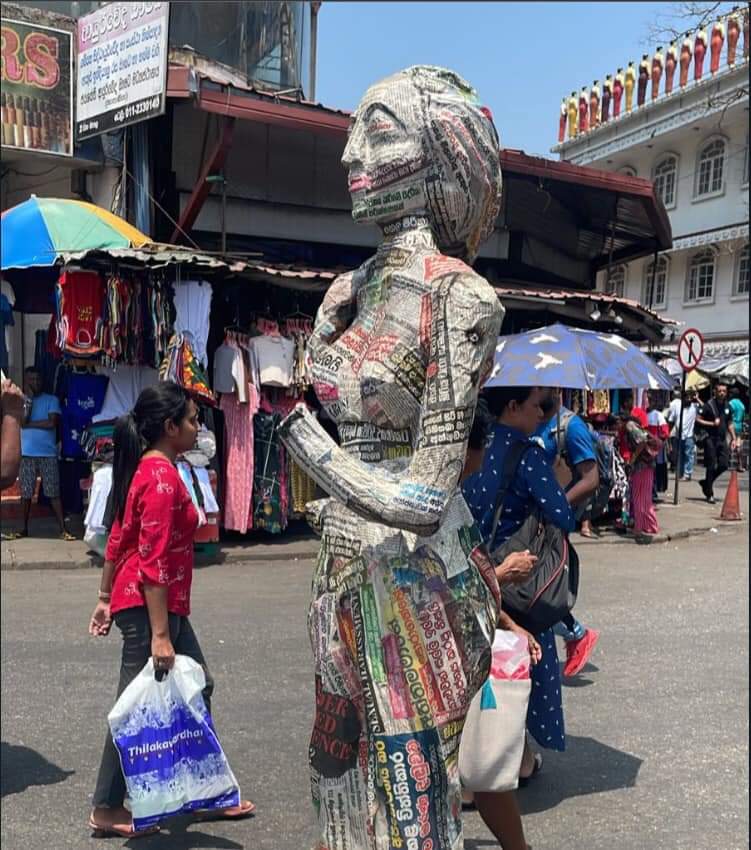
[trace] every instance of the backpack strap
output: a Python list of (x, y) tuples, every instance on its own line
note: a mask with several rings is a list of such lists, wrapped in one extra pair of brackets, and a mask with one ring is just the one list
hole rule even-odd
[(532, 447), (532, 443), (528, 441), (516, 441), (510, 448), (506, 456), (495, 502), (493, 523), (491, 533), (487, 545), (491, 547), (499, 524), (504, 502), (523, 456)]
[(556, 454), (559, 455), (565, 459), (567, 458), (566, 445), (566, 439), (569, 425), (576, 414), (567, 410), (564, 414), (560, 416), (560, 427), (556, 427)]

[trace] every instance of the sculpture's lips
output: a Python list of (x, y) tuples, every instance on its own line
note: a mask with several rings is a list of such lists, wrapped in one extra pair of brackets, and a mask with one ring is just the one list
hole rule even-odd
[(354, 192), (366, 190), (371, 188), (371, 180), (367, 175), (361, 174), (354, 175), (351, 175), (348, 182), (349, 191)]

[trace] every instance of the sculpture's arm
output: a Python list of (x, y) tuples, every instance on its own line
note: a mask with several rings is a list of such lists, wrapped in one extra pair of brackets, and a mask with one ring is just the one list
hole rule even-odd
[(432, 310), (430, 354), (415, 452), (407, 469), (399, 475), (367, 465), (344, 451), (328, 436), (312, 414), (300, 408), (292, 412), (280, 426), (281, 439), (297, 463), (331, 495), (365, 518), (426, 536), (436, 531), (460, 478), (481, 381), (489, 372), (503, 314), (495, 293), (483, 279), (469, 272), (447, 275), (434, 281), (431, 296)]

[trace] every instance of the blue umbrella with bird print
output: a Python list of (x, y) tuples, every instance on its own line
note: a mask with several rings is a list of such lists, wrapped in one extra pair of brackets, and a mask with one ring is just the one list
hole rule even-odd
[(635, 345), (618, 335), (556, 324), (519, 334), (500, 337), (497, 344), (492, 372), (485, 386), (542, 386), (591, 390), (639, 388), (670, 390), (674, 388), (674, 379)]

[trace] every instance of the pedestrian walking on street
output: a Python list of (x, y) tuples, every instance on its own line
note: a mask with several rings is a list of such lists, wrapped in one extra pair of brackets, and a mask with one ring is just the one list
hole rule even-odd
[[(560, 390), (545, 388), (541, 403), (543, 422), (535, 431), (534, 438), (538, 439), (555, 471), (558, 482), (564, 490), (568, 503), (574, 511), (576, 520), (581, 522), (581, 535), (588, 538), (596, 537), (591, 524), (593, 498), (600, 483), (593, 437), (584, 421), (577, 415), (562, 406)], [(574, 615), (570, 614), (553, 628), (555, 633), (565, 641), (567, 658), (563, 673), (568, 679), (579, 674), (589, 660), (600, 635), (599, 631), (585, 627)]]
[(667, 441), (670, 431), (667, 421), (662, 411), (658, 406), (656, 395), (650, 392), (647, 396), (647, 410), (648, 432), (662, 441), (662, 447), (655, 460), (655, 472), (653, 486), (653, 500), (656, 504), (659, 500), (659, 494), (665, 492), (668, 488), (668, 450)]
[(737, 450), (739, 442), (736, 437), (731, 408), (728, 402), (727, 386), (721, 382), (714, 386), (713, 397), (702, 408), (697, 418), (697, 424), (703, 429), (704, 463), (707, 475), (699, 483), (707, 502), (715, 505), (714, 483), (729, 467), (731, 450)]
[[(489, 790), (469, 792), (462, 790), (462, 808), (476, 807), (486, 825), (505, 850), (512, 850), (517, 847), (521, 850), (529, 850), (525, 838), (515, 788), (503, 791)], [(466, 460), (460, 483), (481, 471), (486, 450), (493, 440), (494, 422), (483, 398), (478, 404), (469, 437)], [(527, 580), (538, 558), (527, 550), (510, 554), (494, 568), (501, 590), (504, 585)], [(537, 664), (542, 656), (542, 650), (534, 636), (516, 624), (507, 613), (500, 611), (497, 628), (521, 635), (528, 643), (531, 665)], [(486, 741), (486, 747), (493, 748), (499, 763), (510, 758), (510, 752), (517, 752), (512, 740), (500, 741)], [(460, 747), (467, 747), (467, 735), (463, 736)], [(496, 749), (504, 745), (510, 749)]]
[(731, 410), (734, 429), (735, 433), (738, 458), (738, 468), (740, 472), (745, 471), (744, 464), (744, 460), (741, 451), (741, 441), (743, 430), (743, 426), (746, 415), (746, 408), (740, 397), (740, 392), (737, 387), (733, 387), (730, 391), (730, 399), (729, 406)]
[[(92, 636), (107, 636), (114, 621), (123, 639), (118, 698), (152, 656), (155, 670), (170, 671), (177, 654), (186, 655), (202, 665), (207, 676), (203, 695), (209, 712), (213, 683), (199, 644), (189, 620), (193, 561), (193, 538), (198, 522), (198, 513), (174, 464), (178, 455), (193, 448), (198, 430), (197, 406), (176, 383), (162, 382), (141, 392), (132, 413), (118, 420), (114, 435), (113, 492), (114, 520), (106, 551), (97, 604), (88, 627)], [(158, 830), (135, 832), (130, 812), (123, 806), (126, 786), (117, 750), (108, 732), (101, 761), (89, 824), (95, 836), (138, 837)], [(248, 800), (239, 805), (212, 813), (212, 817), (238, 818), (250, 815), (256, 807)]]
[(670, 403), (664, 414), (666, 421), (671, 428), (669, 439), (669, 449), (668, 456), (670, 472), (674, 472), (679, 464), (679, 459), (677, 455), (678, 447), (677, 432), (677, 423), (680, 412), (681, 402), (681, 392), (679, 388), (673, 391)]
[(672, 401), (666, 417), (668, 424), (672, 426), (671, 439), (675, 448), (676, 474), (685, 481), (691, 481), (696, 457), (695, 428), (698, 411), (697, 395), (695, 391), (688, 391), (684, 398), (682, 437), (680, 457), (678, 457), (678, 429), (680, 421), (680, 412), (681, 402), (680, 395)]
[(634, 532), (637, 538), (654, 535), (660, 530), (654, 506), (653, 496), (655, 461), (660, 449), (654, 447), (659, 444), (658, 438), (649, 433), (647, 415), (642, 408), (632, 408), (631, 413), (625, 424), (625, 437), (630, 446), (631, 486), (631, 504), (634, 521)]
[[(466, 482), (464, 488), (465, 496), (488, 548), (493, 551), (517, 531), (534, 508), (538, 508), (548, 522), (568, 532), (575, 529), (574, 514), (563, 491), (557, 483), (553, 469), (544, 451), (536, 443), (527, 451), (517, 469), (505, 498), (503, 510), (493, 541), (489, 539), (493, 528), (496, 500), (506, 457), (514, 443), (528, 441), (542, 419), (543, 390), (538, 387), (489, 388), (484, 394), (491, 413), (496, 420), (492, 444), (487, 448), (482, 470)], [(553, 628), (534, 636), (542, 651), (540, 661), (531, 669), (532, 687), (527, 718), (527, 729), (541, 747), (561, 751), (565, 750), (565, 740), (560, 671)], [(526, 784), (542, 767), (542, 758), (526, 741), (520, 772), (520, 784)]]

